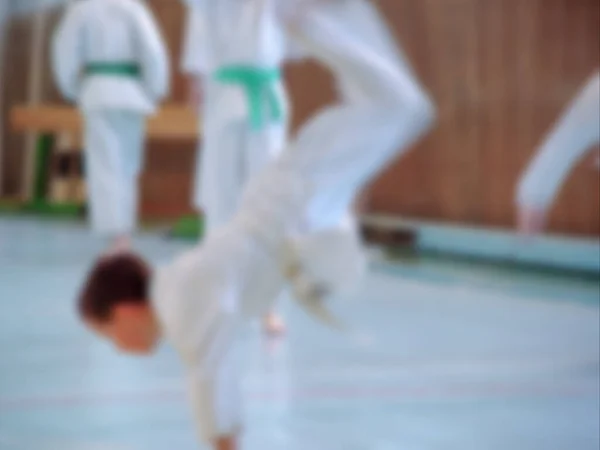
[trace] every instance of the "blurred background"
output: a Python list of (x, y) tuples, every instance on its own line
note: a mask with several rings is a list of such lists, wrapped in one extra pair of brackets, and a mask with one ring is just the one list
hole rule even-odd
[[(438, 123), (426, 138), (368, 188), (360, 202), (365, 234), (376, 253), (373, 275), (347, 314), (380, 333), (372, 347), (357, 346), (319, 330), (289, 306), (289, 340), (275, 348), (255, 342), (248, 384), (252, 430), (247, 448), (371, 450), (409, 449), (595, 449), (599, 444), (598, 355), (600, 288), (600, 178), (595, 147), (572, 172), (552, 207), (545, 235), (524, 243), (516, 234), (515, 188), (545, 133), (600, 63), (600, 1), (592, 0), (376, 0), (417, 73), (438, 106)], [(0, 297), (0, 374), (0, 449), (170, 448), (195, 449), (184, 413), (183, 398), (170, 352), (133, 368), (94, 344), (75, 323), (70, 307), (84, 261), (89, 261), (98, 249), (83, 227), (86, 197), (79, 129), (54, 83), (49, 58), (49, 41), (66, 1), (0, 0), (1, 33), (0, 110)], [(181, 129), (191, 126), (186, 79), (179, 69), (186, 10), (177, 0), (148, 0), (169, 47), (174, 79), (168, 104), (182, 118), (146, 144), (146, 161), (141, 181), (140, 215), (147, 229), (139, 238), (143, 249), (159, 261), (189, 246), (189, 241), (163, 240), (178, 220), (193, 212), (190, 204), (197, 139)], [(336, 97), (330, 74), (313, 62), (298, 62), (286, 67), (296, 129), (315, 111)], [(81, 358), (87, 369), (74, 375), (52, 367), (56, 358), (67, 368), (72, 358)], [(30, 379), (32, 371), (48, 368), (52, 382)], [(25, 317), (31, 334), (11, 325), (15, 315)], [(163, 412), (142, 412), (143, 405), (160, 405)], [(62, 334), (41, 318), (54, 316)], [(54, 337), (57, 341), (50, 351), (43, 345)], [(150, 422), (158, 425), (141, 437)], [(119, 383), (117, 394), (105, 387)], [(20, 358), (13, 349), (25, 344)], [(97, 367), (110, 367), (115, 378)]]
[[(509, 228), (514, 226), (514, 193), (519, 176), (534, 153), (543, 135), (598, 65), (600, 39), (598, 23), (599, 5), (595, 0), (426, 0), (379, 0), (378, 4), (391, 24), (419, 77), (431, 93), (439, 109), (439, 121), (435, 129), (406, 157), (376, 182), (366, 195), (365, 205), (367, 212), (470, 226)], [(42, 14), (21, 14), (7, 24), (3, 80), (3, 121), (0, 195), (4, 198), (27, 199), (32, 193), (31, 179), (26, 176), (33, 140), (25, 134), (10, 129), (10, 109), (16, 105), (61, 105), (63, 101), (54, 84), (48, 56), (49, 38), (61, 14), (61, 7), (51, 8)], [(141, 215), (149, 219), (175, 218), (191, 209), (189, 204), (195, 143), (179, 139), (171, 142), (149, 142), (146, 167), (142, 179)], [(587, 159), (571, 175), (552, 211), (549, 232), (598, 238), (600, 231), (599, 177)], [(298, 126), (319, 107), (331, 101), (335, 92), (327, 73), (314, 64), (305, 62), (288, 67), (288, 77), (292, 92), (294, 121)], [(178, 69), (185, 21), (185, 9), (179, 1), (149, 0), (169, 46), (175, 77), (169, 102), (180, 105), (186, 102), (185, 78)], [(24, 12), (29, 1), (3, 1)]]

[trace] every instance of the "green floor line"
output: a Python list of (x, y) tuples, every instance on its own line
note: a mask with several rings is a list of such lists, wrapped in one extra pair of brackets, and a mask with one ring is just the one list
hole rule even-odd
[(71, 203), (57, 204), (49, 203), (42, 200), (37, 200), (29, 203), (7, 202), (6, 203), (0, 202), (0, 214), (5, 215), (16, 216), (20, 215), (25, 216), (34, 216), (41, 219), (48, 218), (68, 218), (79, 219), (84, 217), (85, 205)]
[(19, 202), (14, 202), (6, 201), (8, 202), (0, 201), (0, 214), (11, 214), (9, 215), (17, 214), (22, 211), (22, 204)]
[(203, 236), (204, 230), (204, 222), (196, 215), (192, 215), (188, 216), (184, 216), (177, 221), (171, 230), (170, 235), (171, 237), (188, 240), (199, 240)]
[(82, 218), (84, 214), (85, 205), (73, 203), (63, 203), (59, 204), (53, 203), (49, 203), (45, 201), (34, 201), (23, 206), (23, 212), (38, 215), (43, 217), (70, 218)]

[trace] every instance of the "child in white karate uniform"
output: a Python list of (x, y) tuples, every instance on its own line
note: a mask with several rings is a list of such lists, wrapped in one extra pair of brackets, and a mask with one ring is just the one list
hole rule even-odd
[(242, 425), (236, 336), (246, 318), (259, 316), (270, 308), (284, 285), (288, 283), (299, 302), (319, 318), (329, 320), (327, 300), (347, 287), (349, 280), (358, 280), (365, 271), (365, 256), (352, 226), (343, 227), (357, 193), (429, 129), (433, 119), (433, 106), (406, 66), (375, 9), (366, 0), (332, 0), (296, 10), (289, 23), (289, 32), (309, 53), (331, 69), (346, 94), (338, 104), (325, 108), (304, 126), (294, 143), (249, 184), (233, 219), (210, 235), (203, 244), (181, 256), (165, 267), (154, 270), (136, 254), (128, 253), (106, 257), (96, 264), (89, 275), (79, 299), (80, 314), (89, 327), (113, 342), (123, 351), (145, 353), (152, 351), (161, 336), (176, 347), (187, 370), (190, 394), (200, 438), (220, 450), (234, 450)]
[(156, 23), (148, 7), (141, 0), (81, 0), (70, 5), (54, 35), (53, 50), (53, 66), (58, 87), (67, 99), (76, 102), (84, 117), (85, 123), (84, 141), (91, 225), (94, 232), (111, 240), (111, 250), (129, 248), (131, 236), (137, 226), (138, 194), (138, 177), (143, 165), (146, 120), (169, 92), (169, 66), (166, 48)]

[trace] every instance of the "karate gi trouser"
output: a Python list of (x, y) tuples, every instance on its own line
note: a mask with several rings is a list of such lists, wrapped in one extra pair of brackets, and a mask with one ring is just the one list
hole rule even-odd
[(138, 177), (143, 164), (143, 152), (145, 133), (145, 116), (134, 112), (111, 110), (100, 110), (96, 111), (84, 111), (85, 125), (85, 160), (88, 192), (89, 217), (92, 229), (95, 233), (109, 237), (130, 233), (134, 231), (137, 225), (138, 195)]
[(205, 84), (206, 96), (203, 118), (203, 142), (198, 152), (195, 173), (193, 204), (199, 210), (203, 211), (206, 229), (208, 233), (232, 219), (239, 206), (243, 190), (250, 179), (257, 174), (283, 150), (287, 140), (288, 125), (287, 100), (283, 84), (279, 82), (277, 88), (284, 112), (284, 116), (280, 121), (267, 123), (261, 130), (252, 130), (248, 114), (240, 114), (240, 110), (246, 109), (245, 100), (239, 87), (224, 85), (215, 80), (207, 80)]

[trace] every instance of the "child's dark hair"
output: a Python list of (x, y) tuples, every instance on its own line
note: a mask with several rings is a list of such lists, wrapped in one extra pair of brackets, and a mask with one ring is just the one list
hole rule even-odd
[(122, 303), (137, 304), (144, 304), (148, 301), (149, 287), (151, 276), (151, 269), (140, 256), (130, 253), (126, 253), (100, 258), (94, 265), (88, 275), (78, 299), (78, 311), (82, 318), (102, 322), (109, 320), (114, 307)]

